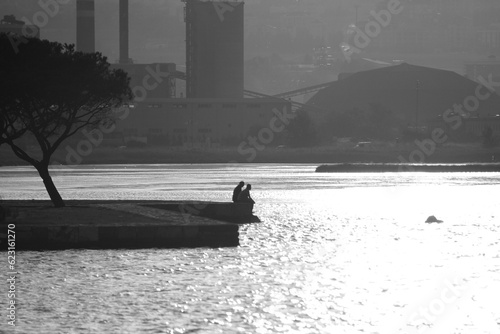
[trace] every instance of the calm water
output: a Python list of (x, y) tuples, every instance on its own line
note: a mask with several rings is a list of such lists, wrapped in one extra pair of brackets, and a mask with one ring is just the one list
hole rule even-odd
[[(91, 166), (53, 170), (55, 181), (65, 199), (171, 199), (229, 200), (234, 186), (241, 180), (252, 183), (255, 211), (264, 223), (240, 226), (240, 247), (223, 249), (135, 250), (19, 252), (17, 256), (19, 275), (17, 283), (18, 320), (15, 332), (6, 325), (6, 283), (2, 281), (2, 323), (0, 332), (33, 333), (359, 333), (500, 333), (500, 173), (316, 174), (312, 165), (169, 165), (124, 165), (120, 166)], [(47, 195), (37, 175), (30, 168), (0, 168), (0, 196), (6, 199), (46, 199)], [(444, 224), (424, 224), (429, 214), (443, 220)]]

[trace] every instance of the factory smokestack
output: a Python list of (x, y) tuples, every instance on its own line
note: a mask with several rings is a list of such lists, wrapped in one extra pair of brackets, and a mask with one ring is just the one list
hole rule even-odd
[(76, 41), (77, 50), (84, 52), (91, 53), (95, 52), (95, 7), (94, 0), (77, 0), (77, 37)]
[(131, 63), (131, 59), (129, 57), (129, 0), (119, 0), (119, 41), (120, 55), (119, 64), (126, 64)]

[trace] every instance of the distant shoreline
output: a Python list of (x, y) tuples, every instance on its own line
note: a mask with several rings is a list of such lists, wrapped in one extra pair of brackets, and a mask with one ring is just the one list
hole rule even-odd
[[(256, 155), (251, 155), (246, 151), (238, 150), (238, 147), (223, 147), (206, 149), (196, 148), (175, 148), (159, 147), (127, 148), (97, 147), (89, 155), (82, 157), (78, 164), (71, 160), (63, 149), (59, 150), (53, 157), (52, 161), (59, 165), (136, 164), (197, 164), (220, 163), (309, 163), (314, 164), (351, 163), (400, 163), (404, 161), (419, 163), (483, 163), (500, 162), (500, 148), (482, 148), (480, 144), (450, 144), (438, 148), (431, 154), (423, 156), (425, 161), (411, 161), (411, 157), (416, 148), (414, 144), (375, 143), (367, 147), (353, 147), (356, 145), (337, 145), (307, 148), (267, 147), (261, 151), (255, 150)], [(8, 146), (4, 145), (0, 148), (0, 166), (24, 166), (29, 165), (15, 156)]]
[(324, 173), (346, 173), (385, 172), (466, 172), (500, 172), (500, 163), (486, 163), (480, 164), (476, 163), (456, 164), (380, 164), (355, 163), (346, 163), (342, 164), (320, 165), (315, 172)]

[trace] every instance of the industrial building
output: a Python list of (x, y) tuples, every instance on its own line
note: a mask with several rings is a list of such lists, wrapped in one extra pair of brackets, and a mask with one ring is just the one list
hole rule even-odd
[[(489, 79), (494, 83), (500, 83), (500, 61), (495, 56), (491, 56), (485, 60), (470, 61), (465, 63), (465, 70), (466, 76), (470, 79), (480, 83), (488, 82)], [(499, 95), (500, 93), (500, 88), (498, 84), (493, 87)]]
[(24, 21), (17, 20), (14, 15), (5, 15), (3, 19), (0, 20), (0, 33), (12, 33), (19, 36), (40, 38), (40, 30), (38, 26), (32, 25), (26, 25)]
[[(267, 97), (263, 95), (252, 98), (244, 98), (244, 33), (243, 29), (244, 17), (244, 4), (240, 2), (209, 2), (197, 0), (185, 0), (186, 44), (186, 72), (180, 72), (174, 63), (135, 64), (128, 54), (129, 18), (128, 0), (119, 0), (119, 29), (120, 55), (118, 64), (113, 64), (112, 68), (121, 69), (127, 72), (131, 78), (131, 87), (134, 97), (129, 106), (125, 117), (121, 117), (110, 137), (120, 137), (125, 145), (132, 141), (162, 145), (189, 145), (237, 144), (252, 132), (252, 129), (266, 127), (277, 114), (292, 110), (290, 102), (280, 98)], [(95, 52), (94, 10), (94, 0), (77, 0), (77, 49), (84, 52)], [(186, 80), (186, 97), (176, 91), (177, 80)]]
[[(279, 115), (286, 113), (287, 103), (274, 98), (234, 99), (227, 98), (223, 99), (206, 98), (184, 99), (147, 98), (144, 100), (133, 104), (129, 107), (128, 112), (120, 113), (121, 121), (117, 124), (118, 130), (126, 141), (144, 142), (155, 145), (181, 146), (186, 145), (200, 146), (225, 145), (237, 145), (250, 135), (254, 135), (261, 129), (271, 127), (273, 118), (279, 120)], [(277, 127), (283, 127), (279, 123)]]
[(401, 63), (403, 64), (367, 71), (359, 72), (333, 83), (316, 94), (308, 103), (318, 107), (330, 108), (332, 114), (339, 115), (347, 113), (367, 112), (377, 108), (385, 110), (385, 117), (382, 112), (376, 117), (387, 118), (389, 114), (397, 123), (417, 131), (426, 131), (437, 127), (458, 129), (463, 132), (479, 136), (485, 128), (490, 127), (496, 135), (500, 129), (500, 116), (498, 116), (500, 104), (500, 96), (471, 80), (454, 72)]
[[(462, 98), (471, 94), (476, 86), (468, 80), (455, 74), (405, 64), (372, 71), (365, 71), (336, 82), (318, 85), (276, 95), (270, 96), (244, 90), (244, 56), (244, 3), (235, 1), (219, 1), (185, 0), (186, 48), (186, 71), (181, 73), (176, 64), (167, 61), (159, 63), (145, 64), (135, 63), (129, 53), (129, 14), (129, 0), (119, 0), (119, 26), (116, 31), (119, 42), (119, 61), (111, 67), (124, 70), (129, 74), (134, 98), (129, 104), (125, 117), (120, 117), (113, 132), (108, 135), (119, 139), (119, 146), (134, 141), (162, 145), (189, 145), (237, 144), (275, 121), (277, 116), (298, 107), (318, 112), (314, 118), (322, 120), (319, 113), (343, 112), (357, 107), (363, 109), (370, 103), (385, 105), (404, 123), (417, 128), (435, 119)], [(77, 28), (77, 50), (85, 52), (95, 52), (95, 14), (95, 0), (77, 0), (76, 24)], [(480, 133), (484, 127), (492, 125), (496, 132), (498, 121), (498, 97), (494, 96), (487, 101), (481, 102), (480, 108), (472, 114), (470, 126), (464, 127), (475, 133)], [(494, 58), (484, 62), (467, 64), (468, 78), (477, 80), (477, 76), (492, 73), (496, 83), (498, 63)], [(7, 16), (0, 24), (0, 28), (21, 31), (24, 23)], [(307, 106), (286, 100), (301, 94), (318, 92)], [(381, 89), (380, 82), (387, 82), (389, 75), (402, 77), (394, 81), (394, 88)], [(177, 90), (177, 84), (181, 80), (186, 82), (186, 96)], [(438, 84), (438, 78), (449, 78), (449, 82)], [(328, 56), (331, 51), (326, 49), (321, 52)], [(384, 78), (375, 80), (377, 72)]]

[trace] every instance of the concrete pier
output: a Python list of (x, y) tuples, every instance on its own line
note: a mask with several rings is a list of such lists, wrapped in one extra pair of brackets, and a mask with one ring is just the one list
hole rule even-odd
[[(220, 247), (233, 247), (239, 245), (239, 225), (199, 215), (224, 212), (221, 217), (238, 221), (238, 216), (231, 216), (230, 203), (200, 202), (129, 201), (67, 201), (65, 208), (52, 208), (50, 201), (3, 201), (1, 205), (10, 208), (10, 216), (1, 223), (0, 244), (5, 250), (7, 224), (14, 224), (16, 250), (45, 250), (82, 248), (91, 249), (138, 248)], [(250, 207), (233, 209), (245, 216), (252, 212)]]
[(242, 203), (208, 202), (192, 202), (182, 202), (145, 205), (146, 206), (165, 210), (169, 210), (203, 217), (215, 219), (238, 224), (253, 223), (260, 222), (259, 218), (253, 214), (254, 203)]

